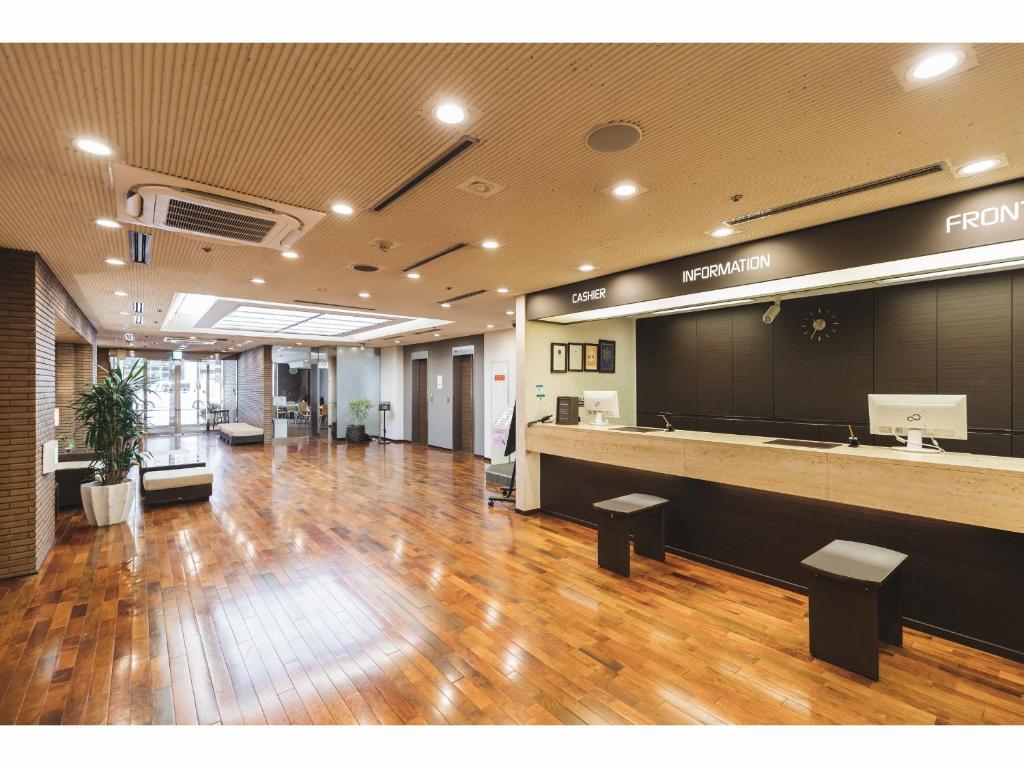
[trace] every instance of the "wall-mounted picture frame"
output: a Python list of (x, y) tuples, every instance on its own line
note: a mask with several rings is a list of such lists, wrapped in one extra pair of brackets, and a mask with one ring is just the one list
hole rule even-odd
[(598, 372), (598, 353), (599, 349), (598, 344), (590, 343), (584, 344), (584, 371), (589, 372)]
[(565, 373), (567, 370), (568, 345), (565, 343), (552, 342), (550, 353), (550, 369), (551, 373)]
[(615, 373), (616, 355), (616, 342), (613, 340), (599, 340), (598, 369), (599, 373)]
[(582, 372), (584, 369), (584, 344), (580, 343), (568, 343), (568, 371), (573, 372)]

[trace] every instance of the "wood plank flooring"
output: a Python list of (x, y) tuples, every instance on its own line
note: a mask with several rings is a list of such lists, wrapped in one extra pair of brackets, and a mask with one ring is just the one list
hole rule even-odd
[(58, 513), (58, 543), (40, 575), (0, 582), (0, 723), (781, 723), (1024, 723), (1024, 666), (908, 629), (903, 649), (883, 647), (880, 682), (874, 683), (808, 658), (805, 597), (670, 555), (666, 564), (634, 558), (630, 580), (597, 569), (594, 532), (559, 520), (486, 508), (482, 460), (412, 444), (348, 447), (317, 440), (230, 448), (207, 436), (183, 438), (198, 446), (216, 475), (211, 502), (153, 507), (110, 529), (92, 529), (79, 511)]

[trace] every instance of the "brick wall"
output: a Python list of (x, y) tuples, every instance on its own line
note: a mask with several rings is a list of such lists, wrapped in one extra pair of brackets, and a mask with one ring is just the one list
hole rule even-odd
[(0, 379), (0, 578), (36, 572), (52, 547), (55, 523), (53, 475), (42, 475), (42, 444), (56, 435), (52, 412), (56, 402), (55, 334), (58, 318), (95, 346), (95, 330), (41, 258), (31, 253), (0, 250), (0, 267), (5, 277), (0, 286), (0, 369), (5, 373)]
[(55, 346), (55, 378), (56, 406), (60, 411), (60, 423), (56, 428), (57, 439), (73, 438), (77, 447), (83, 447), (84, 432), (76, 422), (74, 411), (74, 399), (78, 393), (96, 381), (96, 349), (90, 345), (58, 342)]
[(270, 440), (273, 433), (272, 386), (271, 346), (262, 346), (245, 351), (238, 356), (237, 378), (238, 384), (237, 420), (263, 428), (266, 440)]

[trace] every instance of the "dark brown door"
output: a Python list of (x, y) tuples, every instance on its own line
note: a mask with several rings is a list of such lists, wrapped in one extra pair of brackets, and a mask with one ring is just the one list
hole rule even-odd
[(412, 360), (412, 443), (426, 443), (428, 438), (427, 403), (427, 360), (423, 359)]
[(473, 365), (474, 357), (470, 355), (462, 355), (453, 357), (453, 450), (472, 453), (474, 449), (473, 388)]

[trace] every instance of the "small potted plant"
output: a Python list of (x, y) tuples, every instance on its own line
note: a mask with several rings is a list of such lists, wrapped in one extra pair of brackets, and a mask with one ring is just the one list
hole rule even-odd
[(146, 455), (142, 448), (142, 438), (145, 432), (144, 409), (146, 392), (144, 364), (137, 364), (126, 372), (115, 366), (99, 382), (77, 394), (74, 405), (77, 420), (85, 429), (85, 442), (97, 455), (89, 467), (94, 480), (81, 485), (82, 499), (87, 518), (92, 525), (103, 526), (124, 522), (132, 510), (136, 494), (136, 482), (127, 478), (130, 470), (141, 462)]
[(369, 399), (364, 398), (357, 400), (349, 401), (347, 404), (348, 409), (352, 416), (352, 422), (346, 427), (346, 441), (349, 443), (361, 443), (366, 442), (365, 421), (367, 415), (373, 404)]

